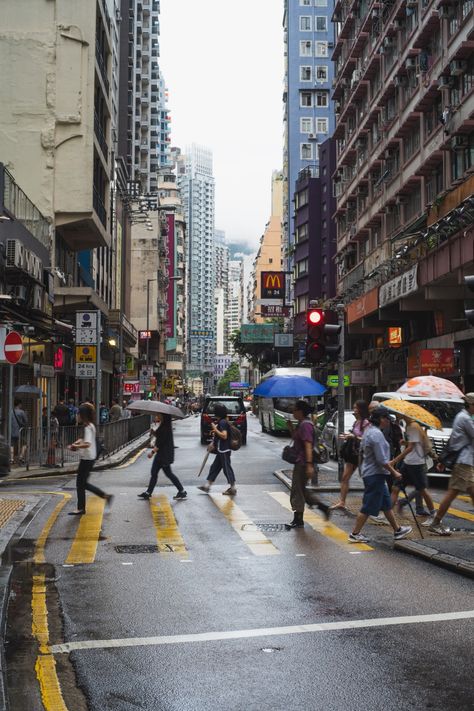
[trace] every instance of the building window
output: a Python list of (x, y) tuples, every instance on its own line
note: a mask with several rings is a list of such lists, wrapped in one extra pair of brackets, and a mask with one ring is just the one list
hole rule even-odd
[(318, 57), (327, 57), (328, 55), (328, 42), (326, 41), (316, 41), (315, 44), (315, 56)]
[(308, 258), (305, 258), (297, 263), (297, 273), (298, 277), (302, 276), (308, 273)]
[(317, 7), (327, 7), (328, 3), (327, 0), (314, 0), (314, 5)]
[(310, 117), (303, 117), (301, 118), (300, 119), (300, 132), (306, 134), (313, 133), (313, 119)]
[(328, 133), (328, 119), (326, 118), (317, 118), (316, 121), (316, 127), (317, 125), (316, 132), (319, 133)]
[(312, 107), (313, 105), (313, 96), (311, 92), (301, 92), (300, 97), (300, 106), (303, 107)]
[(299, 4), (301, 5), (299, 6), (311, 6), (311, 0), (300, 0)]
[(310, 66), (300, 66), (300, 81), (302, 82), (311, 81), (312, 79), (312, 67)]
[(303, 242), (308, 239), (308, 224), (306, 223), (296, 228), (296, 233), (295, 235), (296, 239), (296, 243), (300, 243)]
[(307, 295), (303, 295), (298, 297), (297, 298), (297, 303), (296, 301), (297, 308), (297, 312), (300, 313), (306, 311), (308, 304), (308, 297)]
[(312, 160), (313, 156), (313, 148), (311, 143), (301, 143), (300, 146), (300, 156), (301, 160)]
[(328, 81), (328, 66), (326, 65), (317, 65), (315, 68), (315, 80), (319, 82), (324, 82)]
[(324, 16), (316, 16), (315, 19), (315, 31), (327, 32), (327, 18)]
[(327, 91), (318, 91), (317, 93), (316, 91), (316, 96), (315, 105), (318, 107), (327, 108), (329, 104), (329, 100), (328, 99), (329, 95)]
[(300, 31), (311, 31), (312, 29), (311, 16), (300, 16)]
[(301, 40), (300, 43), (300, 56), (303, 57), (308, 56), (312, 56), (312, 41), (310, 40)]

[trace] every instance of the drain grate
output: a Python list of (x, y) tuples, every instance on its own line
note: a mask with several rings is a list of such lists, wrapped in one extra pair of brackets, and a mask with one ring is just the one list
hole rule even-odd
[(255, 529), (265, 532), (273, 532), (286, 531), (285, 523), (273, 523), (265, 522), (263, 523), (259, 523), (247, 524), (242, 527), (242, 530)]
[(158, 545), (150, 545), (142, 544), (140, 545), (118, 545), (114, 547), (117, 553), (133, 554), (148, 553), (158, 553)]

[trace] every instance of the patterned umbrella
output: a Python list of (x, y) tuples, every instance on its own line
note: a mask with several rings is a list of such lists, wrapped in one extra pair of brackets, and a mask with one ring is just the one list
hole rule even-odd
[(381, 406), (393, 412), (402, 416), (406, 416), (416, 421), (422, 425), (431, 429), (435, 429), (442, 430), (442, 425), (441, 421), (427, 410), (411, 401), (403, 400), (397, 400), (394, 399), (381, 402)]
[(449, 400), (462, 398), (463, 394), (461, 390), (453, 383), (447, 379), (434, 376), (418, 376), (410, 379), (401, 386), (397, 391), (398, 393), (414, 397), (422, 397), (432, 399), (436, 399)]

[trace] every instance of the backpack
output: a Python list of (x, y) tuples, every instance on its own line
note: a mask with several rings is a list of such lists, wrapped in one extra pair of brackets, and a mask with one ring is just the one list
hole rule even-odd
[(230, 447), (232, 451), (236, 451), (241, 448), (242, 442), (242, 436), (240, 430), (232, 424), (229, 424), (230, 442)]

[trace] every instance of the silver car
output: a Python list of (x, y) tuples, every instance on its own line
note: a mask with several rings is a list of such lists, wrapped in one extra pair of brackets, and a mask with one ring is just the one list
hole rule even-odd
[[(327, 422), (322, 431), (321, 441), (329, 452), (330, 459), (338, 459), (339, 430), (338, 432), (338, 413), (336, 411)], [(351, 430), (355, 421), (355, 416), (351, 410), (344, 411), (344, 432), (346, 433)]]

